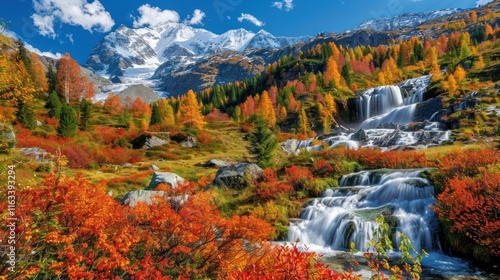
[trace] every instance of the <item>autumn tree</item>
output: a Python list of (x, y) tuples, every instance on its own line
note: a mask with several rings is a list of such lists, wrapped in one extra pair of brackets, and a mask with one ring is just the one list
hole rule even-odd
[(206, 123), (203, 116), (201, 112), (201, 107), (197, 100), (196, 95), (193, 90), (189, 90), (187, 94), (183, 96), (181, 100), (179, 109), (180, 113), (180, 118), (179, 122), (185, 125), (199, 129), (201, 129)]
[(165, 125), (173, 125), (175, 124), (175, 120), (174, 111), (167, 99), (159, 99), (157, 103), (162, 119), (161, 123)]
[(32, 52), (31, 56), (32, 72), (31, 74), (35, 91), (36, 92), (40, 94), (42, 93), (46, 93), (48, 89), (48, 83), (44, 68), (41, 62), (39, 61), (38, 57), (39, 56)]
[(259, 166), (264, 168), (269, 167), (273, 165), (272, 159), (276, 148), (278, 143), (272, 132), (269, 130), (267, 120), (265, 120), (263, 116), (259, 115), (254, 118), (253, 122), (255, 125), (255, 129), (249, 133), (249, 137), (250, 145), (248, 149), (250, 153), (256, 161)]
[(120, 114), (123, 110), (123, 105), (121, 101), (121, 99), (119, 95), (115, 95), (111, 92), (110, 92), (108, 97), (105, 101), (104, 104), (104, 108), (108, 110), (109, 110), (111, 115), (115, 115)]
[(274, 127), (276, 124), (276, 115), (273, 108), (272, 100), (270, 99), (267, 91), (263, 91), (260, 98), (258, 106), (259, 113), (267, 122), (269, 127)]
[(325, 72), (324, 73), (324, 85), (327, 86), (333, 85), (333, 86), (338, 88), (342, 85), (340, 84), (341, 80), (341, 76), (339, 72), (337, 63), (336, 62), (332, 56), (328, 60)]
[(35, 91), (31, 77), (23, 62), (16, 59), (7, 52), (0, 52), (0, 98), (9, 101), (16, 102), (20, 101), (27, 102), (31, 100)]
[(458, 86), (455, 78), (453, 74), (449, 74), (447, 79), (444, 85), (444, 89), (450, 93), (453, 94), (457, 92), (458, 88)]
[(477, 69), (475, 70), (481, 69), (485, 67), (485, 64), (484, 59), (482, 55), (481, 54), (478, 58), (478, 60), (474, 62), (474, 69)]
[(75, 111), (71, 105), (67, 103), (63, 105), (60, 118), (59, 123), (57, 130), (57, 132), (59, 136), (64, 138), (69, 137), (73, 137), (76, 135), (78, 123), (77, 117)]
[(58, 92), (63, 94), (67, 102), (74, 102), (79, 101), (82, 96), (87, 98), (91, 98), (94, 93), (93, 84), (89, 81), (87, 77), (82, 77), (80, 68), (77, 62), (74, 59), (73, 60), (67, 52), (59, 61), (57, 66), (56, 81), (56, 87)]
[(309, 135), (311, 134), (311, 130), (309, 122), (305, 109), (301, 108), (300, 111), (298, 121), (299, 121), (298, 126), (298, 132), (302, 134)]
[(453, 74), (457, 83), (460, 84), (465, 81), (466, 75), (466, 71), (460, 66), (462, 65), (458, 65), (456, 69), (455, 70), (454, 74)]

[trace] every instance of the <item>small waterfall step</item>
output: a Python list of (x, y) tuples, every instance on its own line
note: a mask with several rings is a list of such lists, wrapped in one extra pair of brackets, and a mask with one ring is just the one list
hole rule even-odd
[[(387, 221), (399, 231), (409, 237), (413, 245), (417, 250), (436, 251), (440, 250), (438, 231), (439, 223), (436, 215), (429, 207), (435, 203), (434, 196), (434, 188), (427, 179), (420, 176), (429, 169), (392, 170), (384, 169), (382, 170), (364, 171), (347, 175), (341, 178), (339, 188), (326, 190), (321, 198), (317, 198), (309, 205), (302, 210), (301, 218), (303, 222), (290, 224), (288, 240), (293, 241), (300, 239), (302, 243), (337, 250), (348, 250), (350, 242), (354, 242), (359, 251), (365, 251), (369, 250), (367, 243), (373, 237), (373, 233), (376, 227), (375, 218), (383, 214)], [(399, 238), (394, 234), (395, 249), (399, 246)]]

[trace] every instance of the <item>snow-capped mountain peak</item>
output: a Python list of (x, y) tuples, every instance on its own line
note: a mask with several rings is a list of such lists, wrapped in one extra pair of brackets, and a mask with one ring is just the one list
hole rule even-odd
[(406, 13), (396, 16), (392, 18), (382, 18), (372, 19), (364, 22), (357, 27), (356, 30), (370, 29), (376, 31), (387, 31), (405, 28), (412, 28), (417, 26), (425, 22), (439, 18), (453, 15), (462, 11), (462, 10), (458, 8), (452, 9), (447, 9), (435, 11), (414, 13)]
[(108, 75), (121, 75), (125, 69), (136, 66), (145, 67), (152, 67), (171, 60), (178, 60), (182, 57), (189, 58), (202, 57), (206, 55), (228, 51), (242, 52), (248, 49), (263, 48), (279, 49), (310, 38), (308, 37), (293, 38), (277, 37), (262, 29), (257, 33), (243, 29), (230, 30), (219, 35), (201, 28), (194, 28), (183, 23), (168, 22), (157, 26), (133, 29), (123, 25), (119, 26), (115, 31), (108, 34), (93, 50), (87, 62), (88, 66), (97, 71), (106, 71)]

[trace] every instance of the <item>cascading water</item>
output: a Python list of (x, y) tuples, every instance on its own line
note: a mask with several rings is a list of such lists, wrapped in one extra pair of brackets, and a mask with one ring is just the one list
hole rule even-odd
[[(359, 119), (364, 121), (361, 126), (363, 128), (375, 128), (384, 124), (393, 124), (402, 125), (411, 123), (415, 118), (415, 112), (416, 104), (423, 101), (423, 96), (430, 82), (430, 75), (407, 80), (397, 86), (382, 86), (364, 91), (357, 99), (357, 107)], [(408, 88), (408, 94), (405, 96), (406, 91), (401, 88)]]
[[(340, 270), (349, 269), (344, 264), (350, 261), (350, 257), (346, 257), (344, 252), (349, 250), (351, 242), (355, 243), (357, 249), (361, 254), (357, 256), (358, 260), (362, 261), (362, 252), (374, 250), (368, 246), (368, 241), (372, 239), (377, 225), (374, 220), (380, 215), (384, 215), (385, 222), (390, 224), (393, 233), (397, 231), (407, 235), (417, 252), (424, 250), (430, 254), (422, 260), (423, 270), (421, 275), (423, 279), (498, 279), (498, 275), (489, 276), (473, 267), (463, 260), (443, 254), (439, 238), (439, 221), (435, 213), (429, 208), (435, 203), (434, 188), (429, 181), (421, 176), (427, 169), (394, 170), (381, 169), (383, 170), (364, 171), (343, 176), (340, 180), (338, 188), (325, 190), (321, 198), (316, 198), (302, 210), (300, 219), (289, 224), (288, 242), (294, 242), (300, 239), (300, 245), (307, 245), (308, 250), (318, 252), (324, 255), (328, 262), (334, 264)], [(363, 275), (363, 279), (370, 279), (371, 271), (361, 264), (356, 269), (356, 273)], [(397, 234), (392, 234), (393, 246), (397, 251), (401, 241)], [(401, 254), (395, 251), (390, 253), (397, 260)]]
[(364, 120), (374, 116), (380, 115), (388, 112), (392, 109), (404, 105), (404, 102), (401, 90), (398, 86), (380, 86), (382, 87), (373, 88), (365, 91), (357, 100), (357, 108), (360, 119)]
[[(405, 81), (397, 86), (385, 86), (369, 89), (362, 93), (357, 100), (357, 107), (360, 119), (365, 120), (361, 125), (362, 130), (355, 133), (340, 133), (329, 136), (320, 136), (320, 140), (332, 148), (342, 145), (352, 149), (357, 149), (361, 147), (379, 147), (383, 150), (405, 147), (422, 148), (432, 145), (438, 145), (449, 142), (450, 132), (441, 123), (424, 122), (422, 126), (415, 128), (410, 125), (415, 119), (417, 104), (423, 101), (423, 96), (430, 82), (431, 75), (427, 75)], [(282, 145), (286, 152), (290, 154), (296, 154), (303, 148), (310, 150), (320, 150), (323, 145), (311, 146), (313, 138), (305, 141), (290, 140)]]
[[(380, 215), (386, 216), (386, 220), (395, 225), (397, 230), (409, 237), (414, 247), (419, 251), (423, 248), (427, 251), (440, 250), (438, 232), (439, 224), (435, 213), (429, 208), (434, 202), (434, 188), (428, 181), (419, 175), (426, 170), (421, 169), (417, 170), (380, 170), (350, 174), (342, 178), (338, 189), (325, 191), (323, 197), (315, 199), (310, 205), (304, 208), (301, 216), (302, 222), (290, 225), (288, 240), (293, 241), (299, 239), (305, 244), (340, 250), (348, 249), (350, 243), (354, 241), (359, 251), (368, 251), (367, 242), (373, 237), (373, 233), (376, 227), (375, 218)], [(399, 245), (399, 240), (394, 237), (394, 242)]]

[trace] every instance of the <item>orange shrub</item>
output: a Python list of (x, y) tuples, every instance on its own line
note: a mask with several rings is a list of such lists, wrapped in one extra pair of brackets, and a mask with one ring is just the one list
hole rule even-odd
[(200, 131), (197, 138), (198, 138), (198, 142), (203, 145), (207, 145), (211, 143), (212, 141), (212, 137), (208, 133), (204, 131)]

